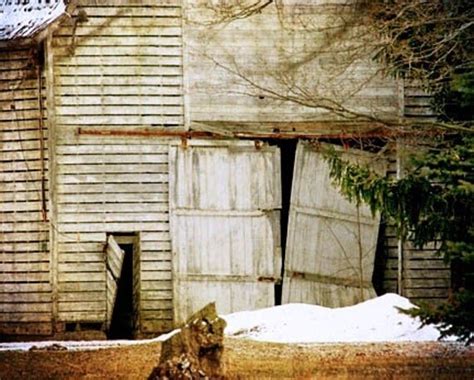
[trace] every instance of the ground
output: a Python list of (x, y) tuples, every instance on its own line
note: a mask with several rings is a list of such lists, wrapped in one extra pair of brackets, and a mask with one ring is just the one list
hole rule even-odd
[[(228, 379), (237, 379), (291, 378), (300, 379), (449, 379), (474, 379), (474, 348), (468, 348), (456, 343), (423, 342), (411, 343), (320, 344), (302, 345), (254, 342), (249, 340), (226, 337), (224, 358)], [(160, 350), (160, 342), (89, 351), (6, 351), (0, 352), (0, 379), (146, 379), (157, 361)]]

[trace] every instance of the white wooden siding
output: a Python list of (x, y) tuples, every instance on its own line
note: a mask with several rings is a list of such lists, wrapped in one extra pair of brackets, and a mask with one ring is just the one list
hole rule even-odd
[[(383, 275), (382, 291), (387, 292), (395, 292), (399, 291), (404, 296), (409, 298), (415, 302), (427, 302), (433, 304), (438, 303), (448, 298), (451, 285), (451, 274), (450, 265), (445, 262), (441, 256), (437, 254), (436, 246), (433, 242), (420, 249), (414, 246), (412, 242), (404, 242), (402, 249), (402, 260), (400, 264), (398, 254), (398, 241), (395, 230), (392, 225), (385, 228), (384, 250), (382, 259), (378, 261), (378, 265), (376, 270)], [(388, 176), (395, 177), (396, 173), (396, 163), (393, 159), (389, 164)], [(401, 263), (402, 276), (401, 291), (399, 290), (398, 281), (398, 271)]]
[[(372, 284), (372, 278), (379, 225), (379, 216), (374, 218), (367, 206), (362, 205), (358, 208), (339, 194), (336, 186), (332, 184), (329, 175), (329, 167), (322, 154), (309, 144), (300, 142), (297, 148), (294, 176), (291, 199), (283, 288), (283, 303), (299, 302), (317, 304), (332, 307), (348, 306), (375, 296)], [(353, 157), (355, 153), (344, 153), (344, 157)], [(365, 155), (358, 160), (367, 159)]]
[[(142, 333), (153, 333), (172, 329), (172, 305), (171, 262), (168, 211), (168, 150), (166, 141), (123, 137), (76, 136), (77, 128), (114, 129), (146, 128), (155, 126), (179, 128), (183, 126), (181, 22), (181, 2), (177, 0), (157, 1), (104, 1), (80, 0), (75, 12), (84, 11), (89, 19), (74, 26), (75, 18), (56, 32), (53, 39), (57, 136), (57, 174), (59, 285), (59, 316), (61, 321), (105, 321), (105, 270), (103, 249), (107, 232), (138, 232), (139, 262), (134, 265), (141, 270), (135, 277), (134, 292), (139, 300), (140, 328)], [(93, 303), (91, 294), (97, 295)]]
[[(448, 298), (451, 285), (451, 274), (450, 265), (443, 260), (441, 256), (437, 254), (437, 248), (435, 244), (431, 243), (420, 249), (414, 246), (412, 242), (405, 242), (401, 248), (402, 260), (399, 260), (399, 241), (394, 226), (386, 226), (385, 230), (383, 256), (377, 262), (376, 270), (382, 279), (381, 292), (398, 292), (416, 302), (425, 302), (433, 304), (440, 303)], [(414, 121), (431, 121), (437, 118), (431, 104), (432, 96), (424, 90), (420, 84), (412, 81), (407, 81), (404, 85), (401, 95), (403, 102), (402, 113), (405, 118)], [(412, 149), (419, 149), (419, 141), (412, 147), (412, 142), (401, 139), (398, 144), (402, 149), (398, 156), (400, 175), (404, 174), (405, 157)], [(389, 162), (387, 176), (394, 178), (397, 176), (397, 164), (395, 154)], [(402, 282), (399, 285), (399, 268), (401, 272)]]
[[(125, 233), (140, 232), (140, 285), (141, 325), (145, 333), (172, 328), (171, 289), (171, 266), (168, 212), (168, 147), (164, 142), (136, 139), (111, 138), (103, 139), (82, 137), (75, 141), (69, 138), (62, 139), (57, 148), (57, 185), (59, 244), (59, 267), (60, 317), (62, 321), (81, 320), (105, 320), (105, 269), (103, 251), (107, 232)], [(98, 288), (102, 292), (96, 303), (87, 302), (89, 292), (96, 292)], [(157, 292), (161, 292), (161, 298), (156, 297)]]
[[(258, 122), (333, 121), (338, 116), (325, 110), (273, 99), (273, 95), (260, 89), (267, 88), (276, 93), (292, 95), (292, 90), (300, 94), (299, 98), (311, 103), (314, 99), (326, 97), (353, 111), (379, 117), (394, 119), (398, 117), (400, 108), (396, 80), (383, 78), (377, 65), (370, 56), (364, 57), (362, 53), (353, 58), (355, 48), (351, 49), (351, 45), (357, 45), (357, 49), (361, 50), (360, 36), (353, 37), (362, 31), (345, 31), (342, 42), (337, 39), (341, 36), (327, 38), (344, 16), (344, 6), (330, 1), (282, 1), (279, 13), (274, 2), (257, 14), (213, 26), (205, 25), (205, 21), (211, 21), (211, 13), (205, 2), (187, 2), (185, 21), (185, 61), (187, 65), (185, 76), (189, 98), (189, 108), (191, 124), (201, 121)], [(217, 7), (223, 2), (212, 2)]]
[(183, 125), (181, 24), (181, 0), (161, 2), (150, 1), (140, 2), (126, 1), (100, 2), (88, 0), (80, 0), (75, 13), (83, 12), (87, 13), (87, 21), (76, 23), (77, 19), (73, 17), (72, 21), (57, 31), (53, 41), (55, 57), (56, 109), (56, 122), (62, 128), (76, 128), (80, 126), (97, 126), (103, 127), (132, 126), (148, 127), (152, 126), (179, 127)]
[(280, 153), (277, 147), (264, 147), (257, 149), (252, 142), (231, 142), (217, 146), (205, 145), (182, 147), (172, 147), (170, 151), (170, 210), (172, 217), (173, 274), (174, 292), (175, 321), (179, 323), (185, 321), (189, 315), (209, 302), (216, 301), (220, 314), (271, 306), (274, 304), (274, 283), (280, 275), (281, 264), (279, 224), (279, 211), (281, 204)]
[[(0, 51), (0, 311), (0, 334), (18, 334), (46, 335), (52, 332), (52, 315), (49, 242), (49, 223), (43, 219), (43, 202), (47, 202), (47, 155), (47, 136), (46, 123), (40, 120), (46, 116), (41, 114), (40, 103), (44, 101), (36, 64), (38, 53), (35, 49), (10, 49), (6, 51)], [(42, 194), (42, 167), (46, 179), (44, 183), (44, 194)], [(41, 158), (41, 146), (43, 146), (44, 162)], [(43, 134), (39, 131), (43, 125)]]

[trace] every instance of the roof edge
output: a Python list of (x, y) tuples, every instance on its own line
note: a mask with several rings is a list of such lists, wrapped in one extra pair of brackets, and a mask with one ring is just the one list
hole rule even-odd
[(66, 6), (64, 13), (48, 24), (43, 28), (37, 31), (33, 36), (26, 38), (15, 38), (8, 40), (0, 40), (0, 49), (6, 49), (14, 47), (28, 47), (34, 45), (39, 45), (48, 35), (56, 30), (60, 27), (62, 23), (71, 18), (74, 11), (77, 5), (77, 0), (70, 0)]

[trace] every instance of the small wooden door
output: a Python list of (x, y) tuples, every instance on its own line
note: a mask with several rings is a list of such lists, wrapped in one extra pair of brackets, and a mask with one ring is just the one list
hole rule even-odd
[(216, 143), (194, 141), (186, 147), (170, 147), (170, 213), (173, 260), (173, 275), (175, 323), (182, 323), (193, 313), (209, 302), (216, 301), (219, 312), (223, 314), (241, 310), (250, 310), (274, 305), (274, 282), (280, 278), (281, 264), (279, 213), (281, 205), (280, 152), (277, 147), (256, 147), (254, 143), (241, 141)]
[[(320, 153), (307, 143), (299, 142), (297, 149), (291, 199), (283, 288), (283, 303), (300, 302), (335, 307), (347, 306), (374, 297), (375, 293), (372, 284), (372, 278), (379, 225), (379, 216), (373, 217), (368, 207), (364, 205), (357, 207), (342, 196), (329, 177), (329, 166)], [(344, 158), (360, 161), (370, 159), (371, 155), (358, 151), (344, 152)]]
[(107, 239), (106, 254), (106, 262), (107, 274), (106, 284), (107, 288), (106, 303), (107, 301), (106, 310), (107, 314), (106, 323), (107, 330), (109, 330), (111, 325), (113, 312), (116, 301), (117, 295), (118, 284), (121, 274), (125, 253), (116, 242), (112, 235), (109, 235)]

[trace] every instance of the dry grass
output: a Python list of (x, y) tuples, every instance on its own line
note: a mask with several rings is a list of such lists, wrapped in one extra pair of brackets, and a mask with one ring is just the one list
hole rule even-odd
[[(228, 378), (233, 379), (273, 379), (277, 378), (302, 379), (452, 379), (474, 379), (474, 349), (455, 344), (441, 343), (367, 344), (344, 344), (296, 345), (263, 343), (237, 339), (226, 338), (224, 360)], [(56, 351), (0, 352), (0, 379), (146, 379), (157, 362), (160, 349), (159, 343), (132, 346), (91, 351)]]
[(160, 342), (133, 346), (86, 351), (39, 351), (17, 352), (0, 352), (0, 380), (13, 380), (20, 379), (24, 380), (35, 379), (66, 379), (70, 380), (85, 379), (146, 379), (151, 372), (158, 359), (161, 346)]
[(226, 350), (227, 373), (230, 378), (241, 379), (285, 378), (292, 379), (454, 379), (474, 379), (474, 350), (465, 348), (456, 344), (437, 343), (371, 344), (336, 344), (302, 345), (272, 344), (231, 339), (227, 339)]

